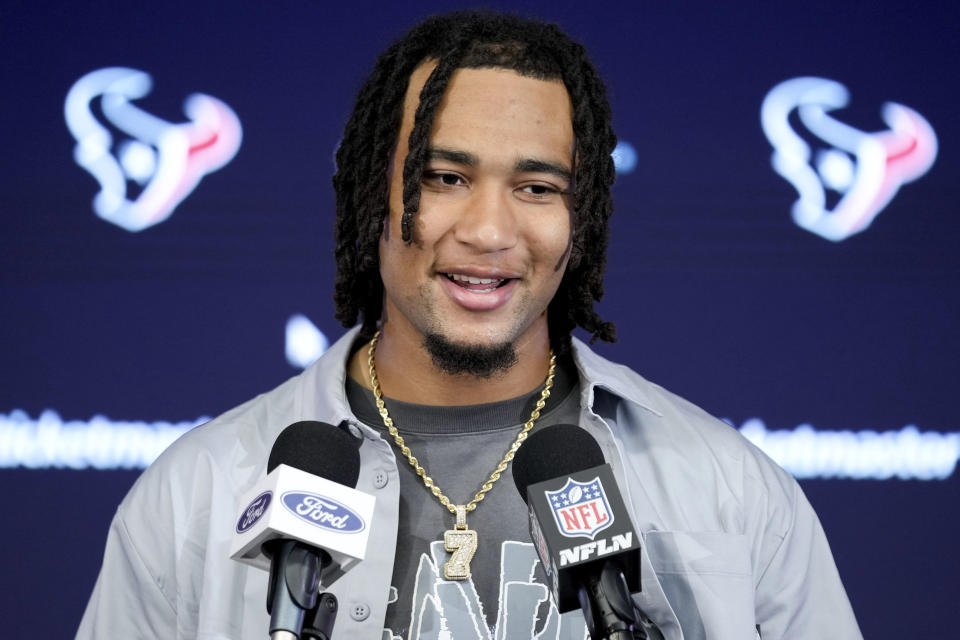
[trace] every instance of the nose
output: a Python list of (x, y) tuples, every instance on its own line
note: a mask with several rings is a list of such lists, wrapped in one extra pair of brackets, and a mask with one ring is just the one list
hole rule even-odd
[(518, 240), (518, 220), (510, 194), (505, 190), (490, 185), (475, 188), (463, 204), (463, 208), (459, 213), (455, 229), (455, 237), (459, 242), (472, 246), (479, 252), (488, 253), (500, 251), (514, 247)]

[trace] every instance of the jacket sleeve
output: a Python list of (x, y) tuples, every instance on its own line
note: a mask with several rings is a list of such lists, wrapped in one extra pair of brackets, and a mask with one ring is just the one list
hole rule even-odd
[(77, 640), (121, 638), (176, 638), (176, 611), (172, 600), (164, 593), (162, 585), (151, 572), (136, 542), (132, 537), (124, 520), (123, 505), (113, 519), (108, 535), (102, 567), (76, 635)]
[(780, 538), (769, 561), (763, 569), (756, 587), (755, 598), (756, 618), (762, 639), (810, 639), (829, 638), (841, 640), (862, 638), (851, 606), (840, 579), (823, 529), (815, 513), (798, 484), (793, 481), (792, 512), (790, 524)]

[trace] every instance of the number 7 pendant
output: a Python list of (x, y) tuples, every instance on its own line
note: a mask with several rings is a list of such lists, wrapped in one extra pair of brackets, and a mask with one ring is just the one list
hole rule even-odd
[(448, 580), (464, 580), (471, 578), (470, 563), (476, 551), (478, 543), (477, 531), (467, 529), (465, 520), (466, 516), (465, 509), (462, 505), (456, 505), (456, 522), (455, 529), (444, 531), (444, 546), (447, 551), (452, 553), (450, 560), (444, 564), (444, 577)]

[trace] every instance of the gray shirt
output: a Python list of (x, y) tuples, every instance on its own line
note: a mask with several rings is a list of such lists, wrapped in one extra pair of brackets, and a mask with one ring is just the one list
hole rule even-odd
[[(494, 470), (530, 415), (541, 395), (542, 385), (530, 393), (501, 402), (450, 407), (418, 405), (385, 398), (385, 404), (394, 423), (406, 443), (428, 474), (454, 504), (467, 504)], [(414, 619), (417, 577), (422, 563), (432, 561), (431, 544), (442, 539), (444, 531), (453, 528), (454, 516), (430, 493), (414, 470), (397, 450), (400, 469), (400, 504), (397, 546), (392, 585), (397, 591), (396, 598), (387, 610), (386, 626), (395, 634), (406, 637)], [(530, 544), (526, 507), (515, 487), (511, 464), (467, 519), (468, 526), (478, 532), (478, 549), (471, 563), (471, 584), (466, 586), (475, 590), (488, 628), (494, 627), (502, 603), (500, 586), (504, 562), (510, 562), (511, 542)], [(579, 388), (576, 371), (571, 359), (559, 359), (551, 395), (532, 432), (550, 425), (576, 423), (579, 416)], [(350, 407), (361, 421), (380, 432), (385, 439), (392, 441), (377, 410), (372, 392), (348, 377), (346, 389)], [(535, 580), (544, 583), (538, 563)], [(518, 609), (529, 611), (531, 607), (519, 605)]]

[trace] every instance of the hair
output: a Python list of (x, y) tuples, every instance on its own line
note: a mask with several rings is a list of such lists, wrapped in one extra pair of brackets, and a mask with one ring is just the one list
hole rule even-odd
[(337, 171), (333, 178), (336, 200), (335, 255), (337, 263), (335, 290), (336, 318), (350, 328), (362, 317), (361, 336), (370, 337), (375, 332), (383, 311), (383, 285), (379, 272), (379, 240), (388, 211), (389, 168), (402, 120), (404, 99), (412, 71), (427, 59), (438, 62), (421, 91), (403, 171), (402, 240), (407, 243), (413, 242), (413, 216), (419, 209), (421, 179), (435, 114), (453, 72), (459, 68), (504, 68), (532, 78), (563, 81), (571, 99), (575, 152), (571, 222), (572, 240), (567, 269), (547, 310), (551, 345), (560, 354), (569, 350), (571, 332), (578, 325), (591, 335), (591, 340), (616, 341), (615, 327), (595, 313), (593, 305), (602, 298), (608, 236), (608, 221), (612, 211), (611, 187), (616, 173), (611, 155), (616, 142), (606, 90), (584, 47), (570, 39), (558, 26), (491, 12), (458, 12), (428, 18), (381, 54), (359, 93), (336, 155)]

